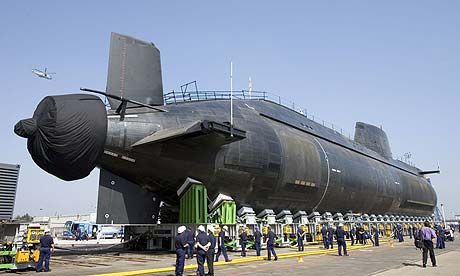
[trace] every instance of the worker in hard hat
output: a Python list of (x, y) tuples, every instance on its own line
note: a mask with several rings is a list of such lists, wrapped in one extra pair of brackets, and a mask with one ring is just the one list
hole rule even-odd
[(199, 233), (196, 237), (196, 241), (195, 245), (197, 250), (197, 256), (198, 274), (201, 276), (205, 276), (204, 267), (205, 259), (206, 261), (207, 252), (211, 244), (209, 240), (209, 238), (206, 233), (205, 227), (201, 224), (197, 229)]
[(185, 259), (185, 255), (189, 245), (188, 246), (187, 240), (186, 233), (185, 235), (186, 227), (184, 226), (180, 226), (177, 231), (178, 233), (175, 239), (176, 258), (176, 262), (175, 275), (177, 276), (181, 276), (183, 275)]
[(229, 259), (227, 253), (224, 240), (226, 233), (228, 230), (228, 226), (224, 225), (226, 226), (220, 227), (221, 231), (219, 232), (218, 239), (218, 250), (216, 256), (216, 260), (215, 260), (217, 263), (221, 254), (224, 256), (225, 262), (231, 262), (231, 259)]
[[(50, 271), (49, 267), (49, 263), (52, 251), (53, 253), (54, 251), (54, 242), (49, 229), (45, 229), (45, 235), (40, 238), (40, 253), (39, 258), (36, 269), (37, 272), (42, 272), (42, 271), (46, 272)], [(44, 268), (43, 265), (43, 261), (44, 263)]]
[(216, 241), (216, 237), (214, 235), (215, 228), (211, 225), (209, 226), (208, 227), (208, 236), (210, 244), (209, 248), (207, 252), (207, 263), (208, 271), (207, 275), (209, 276), (213, 276), (214, 275), (214, 271), (213, 266), (215, 254)]
[(343, 224), (341, 223), (339, 223), (337, 230), (336, 229), (335, 234), (338, 246), (338, 255), (341, 256), (342, 256), (342, 249), (343, 247), (343, 252), (345, 256), (348, 256), (346, 246), (345, 238), (346, 234), (343, 228)]

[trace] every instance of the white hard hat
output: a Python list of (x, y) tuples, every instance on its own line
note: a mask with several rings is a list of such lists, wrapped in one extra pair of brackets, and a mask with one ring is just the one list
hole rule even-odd
[(178, 232), (179, 234), (183, 233), (186, 229), (186, 227), (185, 226), (182, 226), (178, 227)]
[(44, 233), (50, 233), (51, 232), (49, 228), (45, 228)]
[(215, 230), (214, 226), (213, 225), (209, 225), (208, 227), (208, 231), (214, 232)]
[(198, 228), (198, 231), (203, 232), (205, 232), (206, 231), (204, 226), (202, 225), (201, 224)]
[(228, 226), (224, 225), (226, 226), (223, 226), (223, 230), (228, 231)]
[(341, 227), (343, 226), (343, 223), (339, 223), (338, 226)]

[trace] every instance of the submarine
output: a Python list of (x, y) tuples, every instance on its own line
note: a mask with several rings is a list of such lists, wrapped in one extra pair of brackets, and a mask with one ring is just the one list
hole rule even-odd
[[(14, 130), (16, 134), (27, 139), (27, 148), (34, 162), (45, 171), (67, 182), (84, 178), (96, 167), (100, 168), (97, 220), (125, 224), (142, 224), (157, 221), (161, 201), (173, 206), (179, 205), (178, 189), (188, 177), (201, 181), (206, 187), (211, 199), (221, 193), (233, 197), (239, 206), (251, 206), (255, 211), (267, 208), (278, 210), (286, 209), (325, 212), (344, 212), (425, 216), (432, 215), (437, 203), (436, 192), (424, 176), (437, 171), (424, 171), (393, 158), (386, 133), (381, 128), (362, 122), (356, 122), (354, 139), (349, 138), (272, 99), (264, 92), (239, 91), (232, 94), (225, 91), (196, 91), (163, 93), (160, 54), (155, 44), (112, 32), (111, 38), (106, 92), (83, 88), (86, 93), (47, 96), (39, 103), (32, 117), (18, 122)], [(94, 94), (101, 94), (107, 97), (110, 107), (106, 106), (99, 96)], [(231, 106), (233, 123), (230, 118)]]

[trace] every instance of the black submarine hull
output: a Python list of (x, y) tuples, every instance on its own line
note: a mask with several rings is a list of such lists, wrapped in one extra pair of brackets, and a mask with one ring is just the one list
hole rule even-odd
[[(232, 196), (239, 205), (251, 206), (256, 210), (267, 208), (278, 210), (284, 209), (326, 212), (355, 212), (381, 214), (431, 215), (436, 205), (436, 192), (424, 177), (418, 174), (419, 170), (404, 163), (387, 158), (343, 136), (337, 132), (308, 119), (302, 115), (270, 101), (251, 100), (247, 101), (234, 101), (234, 126), (246, 131), (246, 138), (217, 148), (186, 138), (169, 143), (165, 142), (138, 148), (131, 146), (142, 138), (162, 129), (179, 128), (200, 120), (229, 121), (229, 100), (192, 102), (165, 106), (168, 112), (160, 113), (132, 113), (121, 122), (118, 116), (109, 116), (106, 152), (101, 159), (100, 166), (150, 190), (168, 203), (178, 204), (177, 190), (189, 176), (205, 183), (211, 198), (220, 193)], [(131, 163), (127, 159), (136, 160)]]

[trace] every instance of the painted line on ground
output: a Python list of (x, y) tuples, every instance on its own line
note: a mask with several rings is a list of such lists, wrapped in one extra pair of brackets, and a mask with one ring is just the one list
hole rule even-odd
[[(175, 272), (175, 266), (168, 267), (158, 268), (139, 270), (134, 271), (118, 272), (102, 274), (95, 274), (89, 276), (131, 276), (138, 275), (151, 274), (165, 272)], [(337, 252), (336, 248), (332, 249), (325, 249), (301, 252), (283, 253), (278, 254), (278, 259), (292, 258), (316, 255), (324, 255)], [(226, 262), (222, 261), (214, 263), (214, 266), (220, 266), (236, 264), (267, 260), (267, 256), (259, 256), (255, 257), (250, 257), (235, 259), (230, 262)], [(374, 245), (370, 244), (368, 245), (358, 245), (350, 246), (348, 249), (349, 251), (372, 247)], [(198, 268), (197, 264), (193, 264), (184, 266), (184, 271)], [(379, 243), (384, 244), (389, 242), (389, 240), (383, 240)]]

